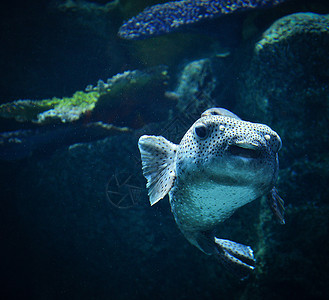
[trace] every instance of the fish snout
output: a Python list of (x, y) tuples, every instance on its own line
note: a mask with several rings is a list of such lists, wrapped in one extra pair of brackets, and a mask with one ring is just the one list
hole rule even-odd
[(240, 156), (250, 158), (258, 158), (263, 151), (268, 151), (264, 149), (272, 150), (275, 154), (280, 150), (282, 145), (281, 140), (278, 134), (271, 130), (269, 131), (267, 130), (263, 132), (256, 132), (252, 131), (248, 132), (249, 133), (244, 136), (235, 135), (228, 143), (228, 150), (232, 155), (236, 156)]
[(273, 133), (266, 133), (264, 136), (265, 139), (267, 144), (271, 149), (272, 151), (276, 153), (280, 150), (282, 146), (282, 142), (280, 136), (275, 132), (271, 132)]

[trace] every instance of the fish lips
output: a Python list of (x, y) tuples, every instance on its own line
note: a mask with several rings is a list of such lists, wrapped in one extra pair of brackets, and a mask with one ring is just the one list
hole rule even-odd
[(260, 157), (261, 153), (261, 146), (255, 143), (236, 142), (236, 143), (229, 144), (227, 150), (232, 156), (245, 158), (248, 159), (256, 159)]

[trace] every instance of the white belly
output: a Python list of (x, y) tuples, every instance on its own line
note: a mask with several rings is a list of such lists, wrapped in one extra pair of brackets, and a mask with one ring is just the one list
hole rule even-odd
[(173, 213), (178, 224), (185, 230), (207, 230), (231, 216), (236, 209), (257, 198), (257, 196), (252, 187), (244, 186), (228, 186), (215, 184), (210, 182), (211, 183), (201, 183), (203, 184), (189, 186), (185, 191), (173, 192), (171, 196), (171, 204)]

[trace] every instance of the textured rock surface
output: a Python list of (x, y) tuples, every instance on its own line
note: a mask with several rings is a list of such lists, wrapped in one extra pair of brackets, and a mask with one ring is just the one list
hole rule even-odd
[(321, 99), (327, 95), (328, 69), (329, 61), (326, 51), (329, 41), (329, 20), (327, 16), (305, 13), (288, 15), (274, 23), (263, 35), (262, 39), (256, 43), (254, 51), (249, 62), (247, 59), (245, 70), (242, 74), (239, 106), (241, 111), (246, 110), (253, 113), (258, 120), (290, 120), (289, 116), (294, 114), (304, 121), (306, 116), (300, 114), (302, 110), (306, 113), (310, 106), (309, 101), (313, 102), (313, 110), (316, 110), (318, 101), (325, 105), (326, 101)]
[[(42, 100), (20, 100), (2, 104), (0, 106), (0, 117), (5, 118), (12, 118), (20, 122), (31, 122), (39, 124), (60, 123), (69, 123), (79, 120), (85, 123), (91, 119), (94, 121), (103, 121), (107, 123), (122, 124), (128, 125), (132, 127), (140, 127), (151, 121), (147, 116), (143, 116), (143, 113), (147, 114), (144, 108), (151, 105), (155, 102), (164, 108), (168, 108), (174, 104), (164, 97), (165, 89), (169, 78), (166, 66), (160, 66), (141, 71), (137, 70), (125, 72), (114, 76), (105, 83), (99, 79), (97, 86), (88, 85), (85, 92), (81, 91), (75, 92), (72, 97), (55, 98)], [(160, 112), (162, 113), (162, 119), (166, 114), (166, 110), (162, 109), (159, 113), (157, 120), (161, 119)], [(129, 118), (123, 116), (130, 113)]]
[[(263, 38), (256, 44), (254, 53), (248, 63), (240, 85), (240, 94), (237, 105), (238, 109), (251, 115), (258, 121), (270, 123), (274, 128), (282, 129), (281, 135), (284, 145), (282, 156), (284, 156), (284, 166), (300, 159), (305, 160), (305, 154), (308, 160), (315, 160), (326, 155), (326, 147), (329, 143), (329, 136), (325, 133), (328, 126), (329, 100), (329, 89), (328, 85), (329, 79), (329, 59), (326, 53), (329, 46), (329, 21), (328, 16), (323, 16), (303, 13), (290, 15), (277, 21), (264, 34)], [(313, 147), (321, 143), (322, 147)], [(284, 23), (285, 30), (281, 31)]]
[(186, 26), (206, 20), (211, 19), (236, 12), (254, 8), (260, 8), (266, 6), (276, 5), (285, 1), (286, 0), (241, 0), (237, 1), (225, 0), (184, 0), (180, 1), (172, 1), (162, 4), (152, 6), (145, 9), (145, 10), (129, 20), (122, 25), (118, 33), (120, 37), (127, 39), (142, 39), (169, 33)]
[(281, 136), (283, 143), (280, 159), (281, 170), (279, 176), (278, 188), (286, 202), (286, 226), (278, 227), (264, 219), (260, 226), (264, 233), (264, 243), (258, 257), (263, 267), (256, 271), (257, 280), (248, 291), (250, 296), (253, 292), (269, 295), (268, 299), (287, 298), (297, 294), (302, 298), (322, 298), (325, 294), (324, 283), (328, 278), (328, 264), (323, 253), (329, 250), (329, 246), (326, 237), (329, 229), (327, 220), (329, 192), (326, 183), (329, 179), (328, 168), (329, 157), (328, 153), (329, 141), (328, 129), (329, 123), (329, 86), (329, 61), (327, 53), (329, 46), (329, 21), (328, 16), (305, 13), (288, 15), (274, 23), (264, 34), (262, 38), (255, 46), (254, 52), (249, 61), (245, 63), (246, 68), (239, 85), (237, 101), (237, 110), (252, 117), (256, 120), (270, 124)]
[[(89, 85), (86, 92), (76, 91), (72, 97), (56, 98), (41, 100), (19, 100), (0, 105), (0, 117), (25, 123), (26, 130), (22, 129), (0, 133), (0, 159), (7, 160), (14, 160), (24, 158), (36, 153), (40, 154), (40, 152), (48, 153), (60, 147), (101, 139), (113, 135), (128, 132), (129, 128), (139, 128), (151, 122), (168, 119), (169, 110), (177, 103), (172, 99), (164, 96), (168, 78), (167, 66), (159, 66), (143, 71), (127, 71), (108, 79), (106, 84), (100, 80), (96, 87)], [(38, 128), (33, 124), (39, 124)]]

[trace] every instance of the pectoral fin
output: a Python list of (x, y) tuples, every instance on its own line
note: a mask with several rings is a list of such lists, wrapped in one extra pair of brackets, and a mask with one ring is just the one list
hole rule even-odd
[(277, 191), (275, 187), (273, 187), (269, 194), (267, 196), (267, 201), (273, 213), (277, 218), (281, 224), (285, 224), (284, 215), (284, 211), (285, 211), (284, 207), (284, 203), (283, 199), (279, 196)]
[(219, 239), (215, 237), (214, 239), (216, 244), (217, 252), (218, 252), (216, 256), (224, 266), (242, 279), (246, 278), (255, 267), (255, 263), (256, 261), (254, 257), (252, 249), (248, 246), (242, 244), (236, 243), (232, 241), (223, 239)]
[(144, 176), (147, 180), (147, 184), (149, 199), (152, 206), (160, 200), (165, 197), (172, 187), (175, 179), (175, 162), (177, 145), (174, 144), (160, 136), (149, 136), (145, 135), (139, 138), (138, 145), (141, 155)]
[(252, 270), (254, 270), (256, 261), (253, 254), (253, 250), (248, 246), (224, 239), (221, 239), (214, 237), (213, 233), (209, 231), (203, 232), (189, 232), (182, 230), (185, 237), (194, 245), (202, 251), (208, 255), (212, 255), (224, 266), (235, 275), (241, 279), (244, 279), (249, 276)]

